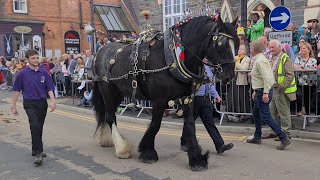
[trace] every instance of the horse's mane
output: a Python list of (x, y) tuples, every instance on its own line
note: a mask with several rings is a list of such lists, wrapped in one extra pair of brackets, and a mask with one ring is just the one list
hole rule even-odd
[(209, 22), (214, 22), (214, 19), (210, 18), (212, 17), (205, 16), (201, 16), (199, 17), (195, 17), (188, 22), (182, 25), (178, 26), (179, 31), (180, 31), (182, 36), (190, 35), (192, 34), (196, 34), (200, 32), (200, 30), (203, 30), (203, 27)]

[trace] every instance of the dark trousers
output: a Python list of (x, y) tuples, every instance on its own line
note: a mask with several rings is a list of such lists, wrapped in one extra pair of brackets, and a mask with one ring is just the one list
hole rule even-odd
[[(216, 150), (219, 150), (224, 143), (224, 142), (217, 128), (214, 123), (213, 111), (212, 108), (209, 97), (205, 96), (195, 96), (194, 101), (194, 106), (193, 113), (194, 121), (196, 120), (199, 115), (206, 129), (213, 141), (215, 145)], [(184, 134), (185, 130), (185, 126), (184, 125), (183, 133), (181, 139), (181, 145), (185, 145), (186, 143), (186, 138)]]
[(297, 110), (298, 112), (301, 111), (302, 107), (305, 107), (306, 114), (308, 114), (315, 113), (316, 107), (316, 102), (313, 100), (317, 99), (315, 98), (316, 94), (316, 87), (314, 86), (302, 86), (298, 85), (297, 88)]
[(269, 101), (268, 103), (264, 103), (262, 99), (263, 93), (263, 89), (258, 89), (260, 90), (256, 90), (255, 89), (256, 93), (254, 100), (254, 106), (252, 112), (253, 117), (255, 122), (256, 132), (255, 130), (254, 138), (261, 139), (262, 131), (261, 132), (262, 125), (262, 121), (264, 121), (277, 135), (280, 139), (281, 140), (285, 138), (286, 138), (286, 134), (282, 131), (280, 126), (276, 123), (274, 119), (272, 118), (270, 110), (269, 105), (272, 99), (272, 90), (270, 90), (269, 95)]
[(67, 96), (71, 96), (71, 76), (70, 75), (68, 76), (64, 76), (65, 78), (65, 84), (66, 94)]
[(39, 154), (39, 153), (43, 152), (43, 145), (42, 141), (43, 127), (45, 119), (47, 112), (48, 105), (46, 99), (42, 99), (44, 100), (24, 100), (23, 105), (26, 112), (27, 113), (30, 126), (32, 141), (32, 154), (35, 155)]

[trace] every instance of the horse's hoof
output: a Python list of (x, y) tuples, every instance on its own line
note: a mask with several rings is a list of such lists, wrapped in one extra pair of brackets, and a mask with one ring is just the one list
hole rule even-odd
[(128, 159), (132, 157), (131, 153), (127, 153), (118, 155), (116, 156), (120, 159)]
[(191, 167), (191, 170), (194, 171), (198, 172), (205, 171), (209, 168), (208, 167), (207, 165), (205, 166), (200, 166), (199, 165)]
[(152, 164), (157, 162), (157, 160), (144, 160), (139, 158), (139, 161), (147, 164)]
[(103, 144), (99, 143), (101, 147), (113, 147), (115, 145), (111, 144)]
[(149, 151), (145, 151), (141, 152), (140, 156), (139, 157), (139, 161), (143, 162), (144, 163), (150, 164), (154, 163), (158, 161), (158, 156), (156, 151), (154, 150), (147, 150)]

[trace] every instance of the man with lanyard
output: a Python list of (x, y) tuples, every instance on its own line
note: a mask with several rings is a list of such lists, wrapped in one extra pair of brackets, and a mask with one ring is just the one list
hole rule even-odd
[[(211, 103), (211, 99), (210, 96), (213, 96), (216, 102), (220, 103), (222, 100), (216, 90), (214, 86), (209, 82), (202, 84), (195, 94), (194, 101), (193, 117), (195, 122), (199, 115), (206, 129), (213, 141), (214, 142), (217, 153), (220, 154), (228, 150), (232, 149), (234, 145), (232, 143), (225, 145), (223, 140), (217, 128), (214, 123), (213, 111)], [(181, 150), (187, 152), (188, 150), (186, 139), (184, 134), (185, 130), (183, 130), (183, 133), (181, 139)], [(212, 72), (209, 67), (205, 65), (205, 71), (206, 75), (212, 83), (214, 76)]]
[(49, 96), (51, 101), (50, 104), (50, 112), (54, 111), (56, 106), (53, 92), (54, 90), (54, 85), (52, 80), (47, 71), (39, 67), (39, 56), (37, 50), (31, 49), (26, 52), (26, 57), (28, 61), (29, 66), (19, 72), (14, 83), (13, 88), (13, 98), (11, 110), (14, 115), (18, 115), (16, 104), (21, 91), (23, 95), (23, 106), (28, 116), (30, 126), (32, 141), (32, 156), (36, 156), (33, 164), (42, 165), (43, 157), (47, 156), (43, 152), (43, 145), (42, 141), (43, 127), (47, 111), (48, 106), (47, 101), (47, 96)]
[(270, 111), (273, 117), (276, 121), (280, 118), (281, 127), (284, 132), (286, 132), (287, 136), (291, 138), (290, 130), (292, 127), (290, 111), (290, 101), (296, 100), (296, 93), (297, 87), (295, 82), (295, 78), (293, 69), (292, 62), (288, 55), (282, 52), (281, 42), (275, 39), (270, 41), (269, 46), (271, 51), (274, 56), (272, 60), (272, 69), (274, 74), (275, 80), (274, 91), (273, 98), (270, 104)]

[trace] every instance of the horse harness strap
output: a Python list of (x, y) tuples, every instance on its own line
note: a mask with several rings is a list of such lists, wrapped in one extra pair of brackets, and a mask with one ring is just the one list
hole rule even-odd
[[(131, 85), (133, 89), (132, 96), (132, 100), (134, 104), (136, 103), (135, 98), (138, 86), (137, 75), (141, 74), (144, 82), (146, 79), (146, 74), (160, 72), (166, 70), (170, 68), (170, 66), (166, 66), (158, 69), (148, 70), (144, 69), (146, 68), (146, 64), (147, 58), (150, 54), (150, 52), (149, 45), (154, 42), (153, 41), (157, 40), (161, 40), (163, 37), (162, 33), (158, 33), (150, 34), (149, 32), (148, 37), (143, 36), (143, 37), (137, 39), (132, 45), (132, 51), (130, 55), (130, 63), (133, 69), (129, 71), (129, 72), (118, 77), (111, 77), (110, 71), (114, 63), (109, 66), (108, 66), (106, 75), (102, 76), (95, 76), (92, 81), (104, 81), (108, 83), (110, 82), (108, 81), (114, 81), (124, 79), (128, 79), (131, 74), (132, 78)], [(137, 58), (141, 58), (142, 61), (141, 64), (142, 67), (139, 68), (139, 59)], [(123, 48), (121, 48), (121, 51), (117, 52), (117, 54), (121, 52)], [(112, 61), (111, 59), (110, 62)]]

